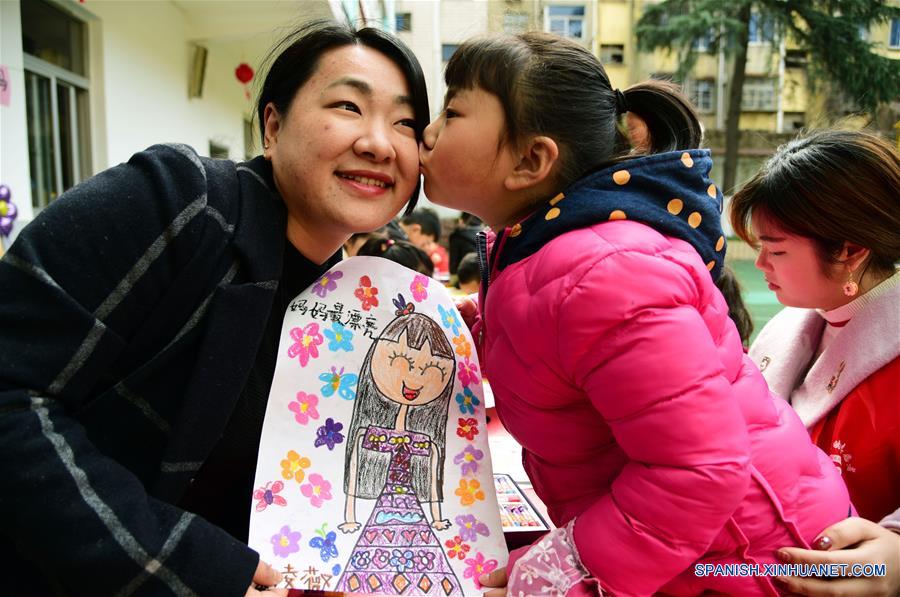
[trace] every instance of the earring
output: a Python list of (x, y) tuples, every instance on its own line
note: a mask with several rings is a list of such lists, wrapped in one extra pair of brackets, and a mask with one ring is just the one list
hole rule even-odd
[(856, 295), (859, 291), (859, 287), (857, 283), (853, 279), (853, 272), (850, 272), (847, 282), (843, 285), (842, 289), (845, 296), (852, 297)]

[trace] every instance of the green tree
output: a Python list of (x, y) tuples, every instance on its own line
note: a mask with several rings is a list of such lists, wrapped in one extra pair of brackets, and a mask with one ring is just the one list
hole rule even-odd
[(807, 52), (809, 63), (808, 74), (811, 82), (827, 82), (830, 90), (856, 102), (863, 110), (872, 111), (881, 103), (900, 98), (900, 63), (873, 52), (874, 45), (859, 32), (900, 17), (900, 6), (892, 6), (883, 0), (663, 0), (657, 3), (648, 3), (636, 29), (639, 50), (650, 51), (661, 48), (678, 54), (679, 67), (675, 77), (682, 81), (696, 61), (697, 52), (691, 50), (700, 38), (710, 38), (709, 51), (716, 54), (721, 46), (732, 61), (726, 116), (726, 150), (722, 188), (727, 194), (734, 191), (740, 135), (739, 124), (751, 21), (771, 26), (775, 44), (786, 35)]

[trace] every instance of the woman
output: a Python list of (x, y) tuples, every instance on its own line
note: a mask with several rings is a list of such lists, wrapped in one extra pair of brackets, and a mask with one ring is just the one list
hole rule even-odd
[[(895, 265), (900, 261), (900, 156), (888, 142), (867, 133), (846, 131), (820, 131), (782, 146), (768, 163), (732, 200), (732, 221), (735, 231), (745, 240), (761, 248), (756, 264), (785, 308), (762, 331), (749, 351), (772, 389), (791, 403), (819, 447), (828, 454), (841, 472), (861, 519), (848, 519), (823, 532), (818, 547), (830, 551), (861, 543), (858, 549), (827, 554), (792, 549), (781, 552), (799, 563), (887, 563), (887, 577), (868, 579), (848, 579), (835, 582), (793, 579), (791, 588), (796, 591), (858, 591), (864, 594), (894, 594), (900, 587), (900, 537), (885, 528), (900, 529), (900, 416), (897, 388), (900, 383), (900, 276)], [(869, 521), (883, 521), (884, 529)]]
[(274, 585), (280, 576), (245, 545), (254, 466), (284, 311), (289, 300), (333, 265), (350, 234), (380, 228), (418, 193), (417, 143), (429, 118), (422, 68), (408, 49), (388, 33), (315, 22), (298, 29), (273, 51), (274, 58), (257, 102), (265, 155), (241, 165), (202, 158), (185, 145), (156, 146), (66, 192), (25, 229), (0, 264), (0, 510), (6, 514), (1, 528), (6, 579), (27, 577), (30, 590), (92, 595), (139, 591), (155, 594), (255, 595), (255, 585)]

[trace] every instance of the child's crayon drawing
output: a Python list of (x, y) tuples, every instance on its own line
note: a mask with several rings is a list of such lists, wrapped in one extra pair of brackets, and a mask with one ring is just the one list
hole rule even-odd
[(480, 595), (479, 576), (503, 565), (507, 557), (493, 481), (487, 440), (480, 368), (472, 339), (447, 290), (437, 282), (384, 259), (359, 257), (340, 263), (292, 301), (286, 313), (259, 453), (254, 491), (247, 504), (251, 509), (250, 545), (277, 568), (293, 572), (283, 586), (371, 594), (434, 595)]

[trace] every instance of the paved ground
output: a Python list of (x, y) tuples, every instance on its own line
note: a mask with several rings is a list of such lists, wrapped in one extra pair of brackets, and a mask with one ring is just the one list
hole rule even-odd
[(743, 288), (743, 297), (754, 323), (754, 331), (751, 338), (751, 342), (766, 323), (783, 307), (777, 300), (774, 293), (768, 289), (761, 272), (756, 268), (752, 260), (736, 260), (729, 263), (734, 270)]

